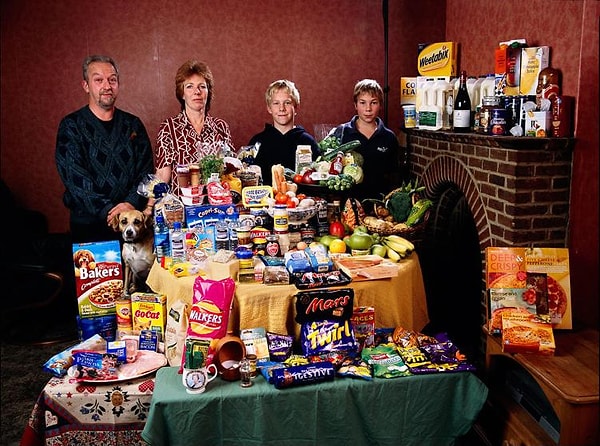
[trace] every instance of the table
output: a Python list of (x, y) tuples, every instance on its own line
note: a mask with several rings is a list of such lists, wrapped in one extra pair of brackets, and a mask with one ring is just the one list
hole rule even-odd
[(105, 446), (137, 445), (142, 446), (147, 444), (141, 439), (141, 433), (146, 421), (154, 388), (154, 375), (121, 382), (102, 384), (79, 383), (67, 376), (60, 378), (55, 377), (51, 378), (41, 393), (35, 405), (21, 442), (21, 446), (53, 445), (62, 444), (101, 444)]
[(453, 444), (455, 439), (469, 431), (487, 397), (487, 387), (472, 373), (464, 372), (414, 376), (367, 381), (362, 379), (340, 378), (331, 381), (277, 390), (261, 376), (255, 378), (254, 385), (248, 388), (241, 388), (238, 382), (230, 382), (217, 379), (211, 382), (204, 393), (193, 395), (186, 393), (176, 367), (164, 367), (157, 372), (156, 385), (147, 422), (141, 437), (154, 446), (200, 445), (313, 446), (348, 444), (357, 445), (397, 445), (440, 446)]
[[(411, 256), (398, 263), (399, 272), (397, 277), (383, 279), (353, 282), (347, 286), (354, 290), (354, 306), (373, 306), (375, 310), (375, 323), (378, 328), (389, 328), (399, 326), (419, 331), (429, 322), (426, 297), (422, 274), (417, 254), (413, 252)], [(229, 330), (235, 333), (242, 329), (262, 327), (271, 332), (295, 334), (298, 340), (301, 326), (295, 322), (295, 295), (300, 291), (293, 285), (266, 285), (259, 283), (236, 283), (236, 288), (233, 306), (229, 322)], [(192, 289), (196, 276), (176, 277), (155, 263), (148, 276), (147, 283), (153, 291), (167, 295), (167, 308), (171, 308), (174, 302), (181, 300), (191, 305)]]

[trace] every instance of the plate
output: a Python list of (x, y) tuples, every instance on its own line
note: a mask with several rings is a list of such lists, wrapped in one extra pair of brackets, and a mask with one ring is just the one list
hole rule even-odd
[[(71, 366), (67, 371), (68, 376), (75, 379), (79, 382), (101, 384), (105, 383), (107, 384), (132, 380), (149, 375), (155, 372), (159, 369), (167, 365), (167, 359), (164, 354), (151, 351), (140, 350), (137, 354), (135, 362), (121, 365), (116, 378), (106, 379), (96, 379), (89, 377), (77, 377), (77, 366), (75, 365)], [(122, 371), (124, 367), (133, 369), (136, 365), (136, 362), (139, 365), (142, 358), (146, 360), (151, 359), (157, 362), (150, 367), (124, 376)]]

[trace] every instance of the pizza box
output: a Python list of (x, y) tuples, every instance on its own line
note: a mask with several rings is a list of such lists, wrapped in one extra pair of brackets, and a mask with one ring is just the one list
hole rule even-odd
[(502, 346), (503, 352), (510, 353), (531, 353), (545, 355), (554, 355), (555, 349), (555, 341), (551, 324), (540, 321), (533, 315), (529, 314), (507, 313), (502, 318)]
[(508, 307), (514, 307), (526, 310), (543, 318), (545, 314), (537, 314), (543, 306), (538, 302), (534, 305), (527, 301), (531, 291), (528, 279), (533, 276), (544, 278), (545, 284), (544, 288), (547, 304), (547, 313), (554, 329), (572, 329), (572, 317), (569, 260), (569, 253), (567, 248), (487, 247), (486, 252), (486, 283), (488, 294), (488, 322), (493, 322), (495, 312)]
[(338, 269), (343, 271), (355, 281), (373, 280), (396, 277), (399, 269), (397, 264), (381, 257), (377, 255), (364, 255), (360, 256), (342, 255), (333, 258), (333, 262)]

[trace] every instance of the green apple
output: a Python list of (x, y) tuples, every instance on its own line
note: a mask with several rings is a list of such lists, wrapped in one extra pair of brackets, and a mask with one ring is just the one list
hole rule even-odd
[(371, 254), (377, 255), (385, 259), (387, 251), (386, 247), (380, 244), (373, 244), (371, 247)]
[(348, 241), (348, 245), (352, 249), (361, 249), (366, 250), (370, 249), (373, 244), (373, 240), (371, 236), (367, 233), (361, 232), (357, 232), (355, 231), (350, 237)]

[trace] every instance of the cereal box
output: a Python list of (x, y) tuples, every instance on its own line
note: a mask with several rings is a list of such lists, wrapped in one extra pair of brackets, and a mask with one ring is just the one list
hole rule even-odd
[[(567, 248), (488, 247), (486, 251), (486, 282), (488, 293), (488, 316), (491, 329), (498, 329), (502, 319), (494, 314), (506, 308), (518, 308), (540, 316), (542, 320), (546, 314), (555, 329), (572, 329), (572, 315), (569, 264), (569, 253)], [(536, 280), (532, 281), (535, 276)]]
[(119, 241), (108, 241), (73, 244), (73, 256), (76, 292), (79, 314), (81, 318), (87, 318), (108, 315), (116, 313), (116, 301), (123, 295), (123, 273), (121, 259), (121, 251)]
[(159, 333), (159, 339), (161, 339), (165, 331), (165, 327), (167, 315), (166, 310), (166, 295), (155, 293), (146, 293), (136, 292), (131, 295), (132, 320), (133, 330), (135, 331), (150, 330)]
[(400, 105), (412, 104), (416, 104), (416, 87), (417, 77), (401, 77), (400, 84)]
[(418, 73), (423, 76), (455, 76), (457, 73), (457, 44), (453, 42), (438, 42), (440, 43), (422, 44), (419, 45), (419, 51), (417, 63), (418, 69)]

